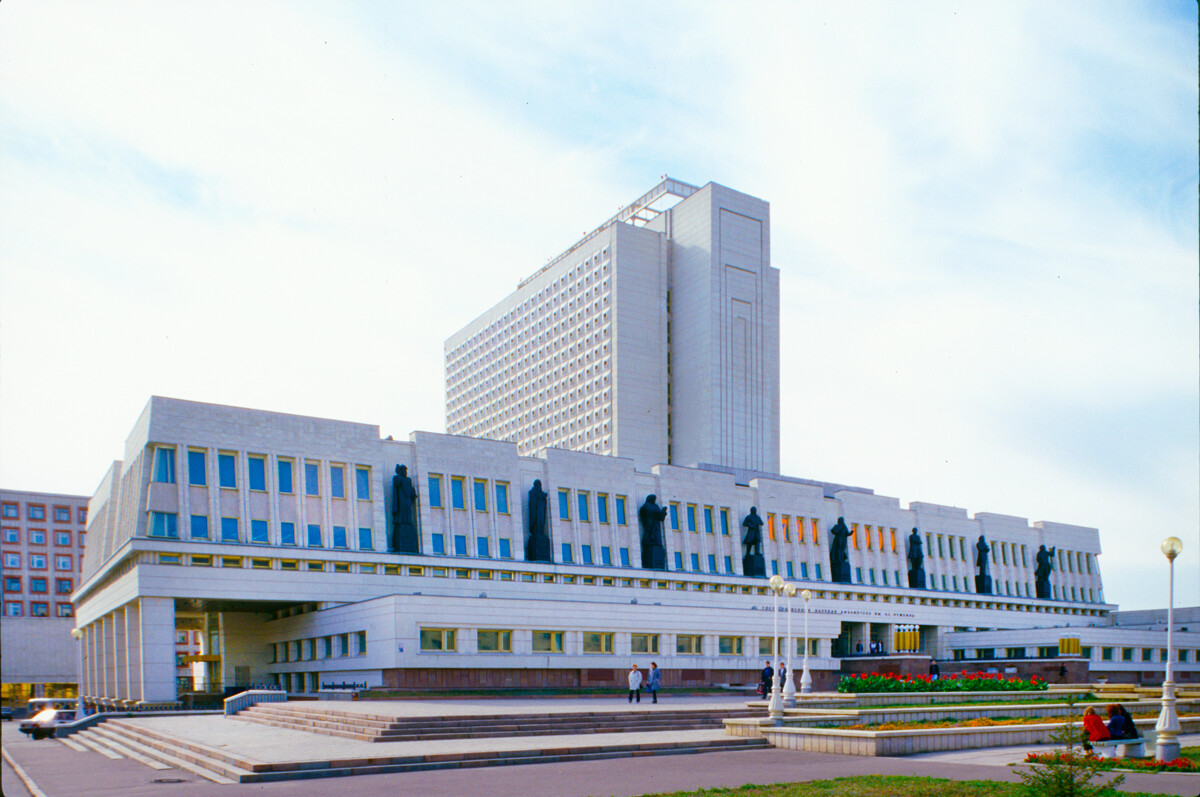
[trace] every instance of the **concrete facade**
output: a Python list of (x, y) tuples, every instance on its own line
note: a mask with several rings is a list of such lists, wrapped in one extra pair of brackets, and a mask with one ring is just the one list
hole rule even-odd
[[(775, 473), (779, 468), (779, 273), (770, 264), (768, 203), (714, 183), (699, 188), (668, 179), (520, 284), (517, 290), (450, 338), (445, 344), (447, 432), (514, 442), (521, 455), (554, 447), (630, 458), (642, 469), (661, 463), (691, 466), (706, 463)], [(654, 203), (670, 194), (678, 204), (658, 210)]]
[(0, 622), (4, 655), (0, 663), (0, 679), (6, 684), (74, 683), (77, 679), (77, 646), (70, 634), (75, 625), (71, 596), (79, 584), (86, 535), (88, 496), (0, 490), (0, 546), (3, 569), (3, 618)]
[[(341, 681), (414, 688), (433, 683), (512, 685), (540, 680), (561, 685), (611, 684), (630, 660), (659, 662), (670, 683), (750, 682), (770, 652), (776, 607), (763, 579), (742, 575), (741, 522), (753, 505), (763, 517), (767, 566), (814, 593), (809, 608), (810, 666), (830, 679), (858, 642), (879, 642), (891, 653), (900, 627), (919, 627), (917, 653), (948, 659), (955, 630), (1107, 625), (1096, 530), (918, 503), (908, 504), (864, 490), (778, 476), (746, 479), (718, 471), (659, 465), (643, 470), (626, 458), (553, 449), (522, 457), (513, 443), (417, 432), (407, 441), (381, 439), (377, 426), (152, 397), (92, 501), (83, 583), (74, 596), (82, 639), (84, 694), (155, 702), (176, 694), (176, 636), (180, 629), (201, 632), (196, 684), (207, 689), (276, 682), (303, 692)], [(392, 471), (405, 464), (418, 487), (421, 556), (387, 552)], [(554, 564), (524, 562), (528, 489), (537, 478), (549, 494)], [(651, 492), (671, 511), (664, 527), (668, 571), (641, 569), (637, 509)], [(1052, 576), (1061, 600), (1032, 599), (1032, 550), (1041, 543), (1061, 549), (1074, 569)], [(896, 586), (904, 567), (904, 531), (918, 525), (927, 538), (929, 590)], [(840, 515), (852, 528), (852, 584), (829, 583), (827, 533)], [(985, 530), (994, 548), (1000, 595), (973, 593), (970, 545)], [(803, 635), (803, 606), (797, 598), (791, 607), (793, 637)], [(785, 636), (788, 616), (781, 604), (778, 633)], [(803, 644), (797, 641), (792, 660), (797, 667)]]

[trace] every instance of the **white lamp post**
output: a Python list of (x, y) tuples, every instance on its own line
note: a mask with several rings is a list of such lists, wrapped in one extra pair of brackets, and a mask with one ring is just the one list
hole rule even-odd
[(1173, 633), (1173, 587), (1174, 561), (1182, 549), (1181, 539), (1172, 536), (1165, 539), (1160, 548), (1169, 561), (1169, 597), (1167, 623), (1167, 657), (1165, 677), (1162, 687), (1161, 712), (1156, 725), (1156, 760), (1171, 761), (1180, 757), (1180, 745), (1178, 739), (1180, 727), (1176, 713), (1175, 685), (1173, 681), (1173, 662), (1175, 654), (1172, 645)]
[[(780, 674), (775, 666), (771, 695), (768, 706), (769, 717), (778, 724), (782, 722), (783, 710)], [(784, 579), (777, 574), (770, 578), (769, 585), (774, 597), (774, 624), (773, 641), (774, 647), (772, 659), (777, 665), (778, 661), (778, 596), (784, 585)]]
[(786, 661), (787, 675), (783, 690), (783, 699), (785, 707), (796, 707), (796, 689), (792, 664), (792, 654), (794, 646), (791, 624), (791, 600), (797, 592), (796, 585), (788, 583), (782, 588), (787, 599), (786, 604), (787, 616)]
[(812, 691), (812, 682), (808, 664), (810, 645), (808, 634), (808, 605), (812, 595), (811, 590), (805, 589), (801, 592), (801, 596), (804, 602), (804, 645), (803, 672), (801, 680), (801, 694), (810, 694)]

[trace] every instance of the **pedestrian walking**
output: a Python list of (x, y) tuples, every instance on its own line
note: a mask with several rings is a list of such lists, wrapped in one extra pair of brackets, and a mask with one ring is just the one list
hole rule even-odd
[(772, 679), (774, 675), (774, 671), (769, 661), (766, 661), (760, 677), (760, 690), (764, 697), (769, 697), (772, 686)]
[(653, 703), (657, 704), (657, 695), (661, 685), (661, 679), (662, 671), (658, 668), (656, 663), (652, 661), (650, 670), (647, 677), (646, 690), (653, 696)]
[(629, 687), (628, 702), (632, 703), (635, 698), (640, 705), (640, 694), (643, 677), (635, 662), (628, 674), (628, 683)]

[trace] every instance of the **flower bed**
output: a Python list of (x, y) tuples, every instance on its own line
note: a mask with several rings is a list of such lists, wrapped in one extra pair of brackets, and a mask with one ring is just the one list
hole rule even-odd
[[(1177, 758), (1170, 762), (1150, 759), (1133, 759), (1099, 758), (1085, 756), (1102, 769), (1117, 769), (1150, 772), (1168, 771), (1179, 772), (1200, 772), (1200, 765), (1187, 758)], [(1054, 753), (1028, 753), (1024, 763), (1039, 764), (1068, 763), (1086, 757), (1081, 754), (1062, 752)]]
[(1025, 680), (1010, 676), (1006, 677), (997, 673), (963, 673), (948, 674), (937, 679), (924, 675), (904, 675), (872, 673), (841, 676), (836, 689), (839, 693), (921, 692), (1012, 692), (1043, 691), (1049, 688), (1046, 681), (1035, 676)]
[[(925, 720), (905, 720), (876, 723), (864, 723), (845, 726), (847, 730), (864, 730), (881, 731), (936, 728), (970, 728), (1039, 723), (1067, 723), (1080, 721), (1078, 716), (1059, 715), (1038, 717), (1025, 716), (1000, 718), (982, 717), (965, 720), (949, 719)], [(1158, 716), (1152, 713), (1138, 712), (1131, 715), (1136, 719), (1147, 719)], [(1185, 713), (1179, 716), (1190, 716)]]

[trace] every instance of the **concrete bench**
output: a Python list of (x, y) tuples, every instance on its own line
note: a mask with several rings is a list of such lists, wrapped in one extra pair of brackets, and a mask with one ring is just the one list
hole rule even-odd
[(1131, 739), (1107, 740), (1090, 742), (1096, 756), (1102, 758), (1146, 758), (1144, 738)]

